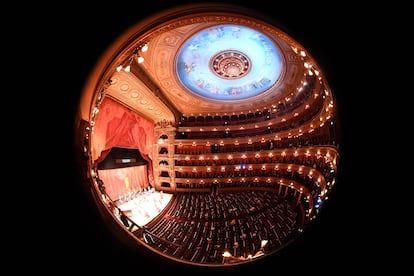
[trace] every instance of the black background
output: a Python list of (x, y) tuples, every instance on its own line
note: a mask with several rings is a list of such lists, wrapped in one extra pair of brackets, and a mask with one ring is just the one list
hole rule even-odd
[[(122, 244), (108, 231), (88, 199), (83, 193), (73, 156), (73, 131), (78, 100), (88, 76), (103, 52), (127, 29), (149, 15), (176, 5), (203, 1), (136, 1), (132, 3), (114, 2), (97, 6), (60, 3), (47, 8), (52, 11), (35, 17), (32, 31), (29, 21), (24, 32), (29, 35), (33, 30), (35, 37), (29, 42), (39, 46), (30, 50), (36, 53), (37, 64), (43, 63), (46, 69), (30, 83), (42, 83), (47, 98), (48, 114), (41, 107), (37, 111), (41, 118), (51, 118), (46, 125), (46, 151), (50, 163), (43, 178), (48, 184), (40, 201), (46, 205), (43, 214), (44, 222), (37, 224), (43, 235), (35, 240), (37, 256), (42, 248), (42, 262), (37, 264), (42, 271), (57, 267), (59, 272), (106, 272), (133, 275), (149, 273), (211, 272), (200, 268), (190, 268), (158, 259), (136, 252)], [(350, 273), (366, 268), (387, 266), (387, 262), (380, 262), (372, 256), (382, 255), (385, 249), (372, 230), (378, 225), (376, 212), (366, 196), (371, 194), (372, 182), (368, 183), (369, 175), (365, 156), (369, 154), (370, 130), (368, 122), (374, 121), (366, 111), (367, 98), (371, 95), (366, 89), (366, 76), (362, 77), (370, 58), (366, 51), (366, 47), (373, 36), (372, 21), (366, 18), (368, 12), (357, 5), (345, 2), (321, 4), (289, 2), (284, 3), (257, 0), (247, 3), (236, 1), (220, 1), (244, 6), (270, 17), (282, 29), (304, 46), (315, 59), (325, 73), (339, 108), (342, 137), (340, 167), (337, 184), (317, 218), (299, 239), (275, 255), (245, 266), (210, 271), (216, 273), (230, 275), (238, 273), (267, 273), (283, 275), (305, 273), (317, 274)]]

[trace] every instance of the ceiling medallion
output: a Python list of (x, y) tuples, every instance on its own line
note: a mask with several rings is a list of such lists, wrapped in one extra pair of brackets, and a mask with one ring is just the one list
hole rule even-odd
[(217, 54), (211, 61), (211, 70), (220, 77), (227, 79), (232, 79), (239, 78), (246, 74), (249, 71), (251, 62), (250, 61), (245, 54), (235, 50), (228, 50)]

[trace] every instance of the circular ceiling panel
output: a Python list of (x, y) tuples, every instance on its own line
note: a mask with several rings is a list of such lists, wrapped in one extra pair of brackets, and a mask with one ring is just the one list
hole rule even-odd
[(201, 96), (216, 100), (238, 100), (255, 96), (269, 89), (276, 83), (282, 72), (283, 64), (280, 51), (273, 41), (261, 32), (241, 25), (218, 25), (201, 30), (188, 39), (182, 46), (177, 55), (176, 68), (180, 82), (189, 90)]

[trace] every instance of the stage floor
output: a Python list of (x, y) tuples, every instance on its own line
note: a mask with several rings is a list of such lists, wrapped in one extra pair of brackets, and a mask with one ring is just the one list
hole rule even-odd
[(152, 190), (140, 192), (132, 199), (126, 202), (119, 204), (118, 207), (133, 221), (139, 226), (143, 226), (150, 222), (154, 218), (163, 210), (172, 198), (172, 194), (161, 192), (156, 191), (152, 189)]

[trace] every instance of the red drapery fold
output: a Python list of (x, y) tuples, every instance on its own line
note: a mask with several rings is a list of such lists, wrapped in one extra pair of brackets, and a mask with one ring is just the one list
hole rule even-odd
[(101, 152), (115, 146), (121, 147), (138, 148), (138, 149), (142, 155), (148, 155), (152, 160), (151, 153), (152, 146), (154, 143), (154, 126), (153, 122), (149, 121), (111, 99), (106, 98), (101, 102), (100, 111), (96, 117), (94, 129), (94, 134), (92, 137), (92, 156), (95, 161), (101, 154)]
[[(151, 149), (154, 142), (154, 123), (149, 121), (111, 99), (105, 97), (100, 106), (100, 110), (95, 119), (94, 133), (91, 137), (91, 150), (93, 160), (96, 162), (103, 159), (102, 152), (108, 152), (113, 147), (118, 147), (137, 148), (140, 152), (143, 158), (149, 162), (147, 166), (133, 167), (132, 172), (127, 171), (129, 185), (137, 189), (147, 187), (149, 183), (153, 178)], [(99, 176), (104, 182), (107, 193), (111, 193), (111, 198), (115, 199), (124, 193), (129, 193), (126, 185), (125, 180), (118, 180), (119, 176), (123, 173), (115, 170), (125, 170), (126, 168), (113, 170), (99, 170)]]

